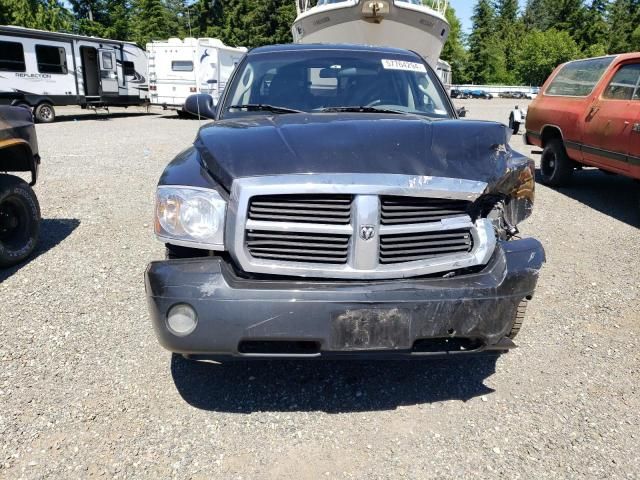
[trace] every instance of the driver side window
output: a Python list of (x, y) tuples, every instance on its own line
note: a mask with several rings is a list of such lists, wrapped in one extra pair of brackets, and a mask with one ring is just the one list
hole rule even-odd
[(603, 98), (617, 100), (628, 100), (640, 98), (640, 94), (638, 92), (640, 88), (640, 64), (629, 64), (627, 65), (623, 65), (616, 73), (609, 84), (604, 91)]

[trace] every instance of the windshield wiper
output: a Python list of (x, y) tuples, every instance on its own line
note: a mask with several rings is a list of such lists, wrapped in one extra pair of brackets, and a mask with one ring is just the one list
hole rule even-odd
[(232, 109), (243, 109), (249, 111), (268, 111), (274, 113), (304, 113), (303, 111), (277, 106), (266, 104), (242, 104), (238, 105), (233, 105), (227, 108)]
[(371, 113), (380, 113), (403, 114), (409, 113), (397, 110), (383, 108), (364, 106), (338, 106), (336, 107), (327, 107), (320, 110), (320, 112), (324, 113), (339, 112), (348, 112)]

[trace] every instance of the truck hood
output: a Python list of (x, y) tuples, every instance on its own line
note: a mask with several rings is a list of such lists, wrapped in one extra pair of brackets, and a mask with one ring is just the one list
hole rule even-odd
[(431, 120), (411, 115), (356, 113), (319, 114), (294, 114), (244, 117), (216, 122), (201, 128), (194, 144), (200, 155), (205, 168), (228, 191), (235, 178), (269, 175), (321, 173), (365, 173), (437, 176), (481, 181), (491, 184), (499, 183), (515, 159), (519, 159), (522, 164), (529, 160), (512, 151), (508, 145), (508, 134), (504, 125), (492, 122), (461, 120)]

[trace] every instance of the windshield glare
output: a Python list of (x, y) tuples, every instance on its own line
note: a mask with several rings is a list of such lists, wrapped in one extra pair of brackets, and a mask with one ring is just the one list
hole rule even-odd
[(249, 55), (234, 78), (221, 115), (226, 118), (245, 115), (274, 114), (270, 112), (249, 111), (229, 107), (243, 105), (269, 105), (307, 112), (320, 112), (327, 108), (342, 107), (371, 107), (439, 118), (451, 118), (451, 111), (443, 90), (430, 67), (413, 57), (399, 57), (381, 53), (354, 51), (292, 51)]

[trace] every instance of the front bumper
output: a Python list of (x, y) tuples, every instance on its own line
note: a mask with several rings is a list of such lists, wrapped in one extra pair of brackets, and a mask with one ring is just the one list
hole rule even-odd
[[(499, 243), (490, 262), (481, 272), (449, 278), (417, 278), (362, 282), (307, 280), (252, 280), (238, 278), (222, 258), (215, 257), (151, 262), (145, 275), (147, 297), (155, 332), (161, 344), (170, 351), (199, 357), (238, 356), (296, 356), (300, 357), (361, 354), (390, 355), (421, 355), (456, 351), (451, 345), (462, 345), (462, 351), (509, 348), (510, 342), (504, 340), (512, 326), (518, 304), (533, 295), (539, 271), (545, 260), (544, 249), (534, 238)], [(194, 331), (187, 336), (175, 336), (167, 326), (167, 311), (179, 302), (191, 305), (198, 314), (198, 322)]]

